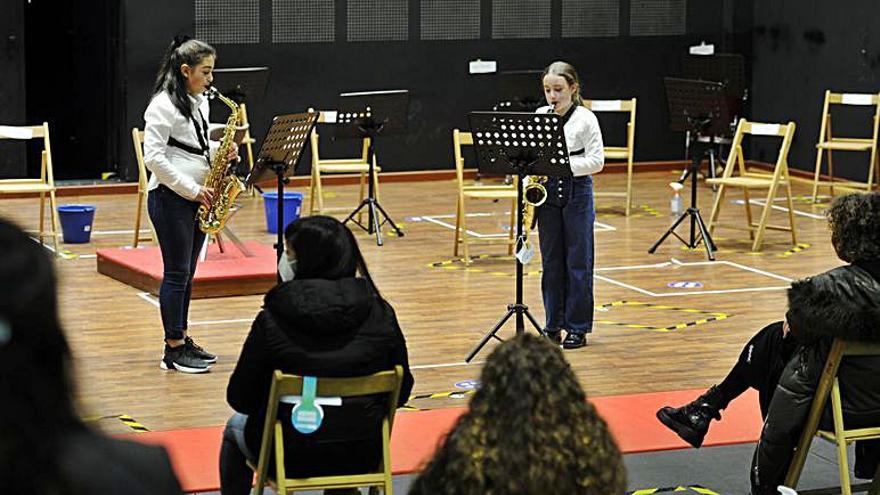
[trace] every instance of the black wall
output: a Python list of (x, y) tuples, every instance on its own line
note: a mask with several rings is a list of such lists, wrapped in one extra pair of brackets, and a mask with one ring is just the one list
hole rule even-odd
[[(25, 5), (27, 105), (27, 123), (49, 122), (55, 177), (62, 179), (95, 178), (115, 168), (119, 154), (118, 143), (113, 137), (112, 130), (124, 124), (121, 102), (122, 90), (116, 79), (119, 44), (119, 0), (94, 0), (85, 8), (84, 3), (71, 0), (35, 0)], [(39, 154), (31, 154), (28, 161), (29, 175), (39, 175)]]
[[(410, 0), (410, 40), (397, 42), (345, 42), (345, 19), (338, 20), (335, 43), (279, 44), (271, 43), (271, 2), (261, 1), (261, 40), (259, 44), (218, 45), (218, 67), (269, 66), (271, 74), (265, 101), (249, 104), (250, 121), (257, 137), (265, 132), (272, 115), (302, 111), (308, 108), (335, 109), (339, 92), (360, 90), (409, 89), (411, 93), (409, 134), (401, 137), (380, 139), (378, 147), (384, 170), (416, 170), (452, 168), (451, 128), (467, 126), (467, 111), (488, 109), (496, 102), (493, 75), (468, 75), (468, 62), (473, 59), (496, 60), (501, 70), (540, 69), (555, 59), (569, 60), (578, 68), (583, 80), (583, 94), (589, 98), (639, 98), (636, 160), (668, 160), (682, 157), (682, 136), (668, 131), (661, 77), (679, 72), (681, 58), (689, 46), (705, 39), (731, 51), (751, 44), (743, 24), (751, 12), (750, 2), (745, 14), (733, 1), (688, 1), (686, 36), (629, 37), (629, 0), (621, 0), (620, 36), (611, 38), (562, 39), (560, 21), (554, 20), (550, 39), (520, 40), (491, 40), (491, 1), (483, 0), (482, 39), (469, 41), (419, 41), (418, 0)], [(130, 0), (124, 2), (125, 45), (124, 74), (126, 100), (124, 126), (115, 130), (121, 143), (120, 170), (131, 180), (136, 174), (129, 143), (131, 126), (143, 127), (142, 115), (146, 106), (159, 60), (170, 39), (177, 33), (195, 33), (194, 0), (156, 0), (149, 2)], [(608, 140), (623, 140), (623, 130), (608, 126)], [(337, 15), (346, 13), (345, 1), (337, 1)], [(560, 13), (561, 0), (554, 0), (554, 12)], [(307, 155), (299, 173), (307, 173)]]
[[(880, 36), (876, 29), (880, 14), (880, 3), (875, 0), (854, 0), (840, 3), (817, 0), (775, 0), (771, 2), (754, 2), (752, 105), (754, 119), (769, 122), (795, 121), (797, 129), (789, 158), (790, 166), (812, 171), (814, 166), (825, 89), (836, 92), (873, 93), (880, 91)], [(832, 116), (834, 134), (869, 137), (872, 129), (872, 112), (863, 108), (842, 108)], [(836, 153), (834, 159), (835, 174), (858, 180), (866, 179), (868, 158), (866, 154), (850, 154)], [(759, 159), (775, 159), (777, 143), (756, 145), (754, 151)]]

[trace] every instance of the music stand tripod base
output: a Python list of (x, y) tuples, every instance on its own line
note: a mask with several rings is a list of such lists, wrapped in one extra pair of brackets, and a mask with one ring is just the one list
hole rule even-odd
[[(714, 252), (718, 250), (703, 219), (697, 206), (697, 171), (700, 163), (695, 160), (691, 166), (691, 205), (648, 250), (648, 254), (653, 254), (660, 245), (671, 235), (675, 236), (690, 249), (696, 249), (698, 245), (702, 242), (706, 250), (709, 261), (715, 261)], [(684, 239), (674, 231), (686, 218), (690, 218), (690, 235), (688, 240)], [(699, 230), (700, 238), (696, 236), (697, 230)]]

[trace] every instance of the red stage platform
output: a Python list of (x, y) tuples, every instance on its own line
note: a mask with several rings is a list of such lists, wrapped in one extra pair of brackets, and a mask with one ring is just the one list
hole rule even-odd
[[(232, 243), (224, 242), (225, 252), (221, 253), (216, 244), (210, 244), (206, 259), (198, 264), (193, 284), (192, 298), (203, 298), (242, 295), (263, 294), (276, 284), (277, 265), (275, 249), (255, 241), (247, 241), (243, 244), (254, 255), (248, 258)], [(163, 275), (163, 267), (161, 253), (158, 247), (140, 249), (120, 248), (98, 249), (97, 254), (97, 272), (157, 296)]]

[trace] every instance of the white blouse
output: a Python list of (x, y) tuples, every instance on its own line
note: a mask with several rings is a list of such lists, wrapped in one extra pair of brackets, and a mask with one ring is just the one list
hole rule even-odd
[[(210, 168), (205, 156), (194, 154), (168, 144), (169, 135), (181, 143), (200, 149), (199, 139), (192, 121), (181, 114), (173, 104), (167, 91), (161, 91), (153, 97), (144, 114), (145, 125), (144, 134), (144, 158), (146, 167), (153, 173), (148, 185), (148, 190), (152, 190), (163, 184), (181, 196), (194, 201)], [(209, 106), (208, 99), (201, 95), (195, 96), (189, 95), (193, 114), (201, 127), (199, 109), (206, 122), (208, 120)], [(208, 141), (211, 156), (220, 145), (218, 141)]]
[[(579, 105), (575, 110), (564, 128), (564, 132), (569, 153), (582, 149), (585, 150), (583, 154), (570, 156), (570, 162), (573, 175), (578, 176), (592, 175), (601, 171), (604, 165), (604, 159), (603, 142), (598, 120), (592, 111)], [(536, 110), (536, 113), (549, 113), (551, 106), (543, 106)]]

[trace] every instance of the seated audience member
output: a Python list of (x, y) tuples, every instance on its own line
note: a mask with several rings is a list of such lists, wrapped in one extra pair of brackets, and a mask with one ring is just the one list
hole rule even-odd
[[(679, 408), (665, 407), (657, 412), (657, 418), (695, 448), (700, 447), (712, 419), (720, 419), (720, 411), (750, 387), (758, 389), (760, 406), (765, 423), (751, 468), (752, 492), (756, 494), (775, 494), (777, 485), (783, 482), (795, 448), (806, 421), (810, 406), (833, 339), (837, 337), (854, 341), (880, 342), (880, 193), (856, 193), (837, 198), (826, 213), (831, 229), (831, 241), (838, 256), (846, 265), (793, 283), (788, 292), (788, 308), (784, 320), (773, 323), (758, 332), (744, 347), (737, 362), (725, 379), (692, 402)], [(839, 369), (844, 413), (850, 428), (880, 426), (880, 357), (845, 358)], [(855, 471), (857, 476), (870, 479), (873, 475), (880, 451), (876, 442), (858, 442)], [(830, 400), (823, 417), (822, 428), (831, 429)]]
[(0, 219), (0, 492), (14, 494), (60, 495), (105, 493), (154, 494), (180, 494), (181, 490), (164, 449), (106, 437), (91, 430), (80, 419), (74, 406), (70, 351), (58, 317), (56, 283), (53, 262), (42, 247), (11, 223)]
[(620, 452), (605, 423), (592, 404), (588, 403), (579, 382), (557, 346), (537, 336), (522, 334), (496, 348), (488, 358), (481, 373), (480, 387), (472, 397), (468, 412), (460, 418), (422, 474), (414, 482), (409, 495), (508, 495), (579, 494), (600, 495), (623, 494), (626, 489), (626, 473)]
[[(322, 377), (342, 377), (365, 376), (401, 365), (405, 370), (398, 406), (407, 402), (414, 380), (409, 370), (406, 344), (394, 311), (376, 289), (352, 232), (336, 219), (324, 216), (310, 216), (293, 221), (284, 231), (286, 250), (278, 265), (283, 282), (266, 294), (262, 311), (256, 317), (228, 385), (227, 400), (236, 412), (230, 419), (224, 434), (220, 460), (221, 490), (224, 495), (249, 493), (253, 475), (245, 461), (257, 462), (273, 370), (278, 369), (287, 374)], [(381, 421), (387, 411), (385, 401), (372, 397), (344, 399), (342, 406), (325, 406), (323, 423), (316, 432), (305, 435), (293, 429), (290, 419), (291, 405), (279, 405), (279, 417), (285, 417), (285, 460), (288, 478), (362, 473), (377, 469), (381, 457)]]

